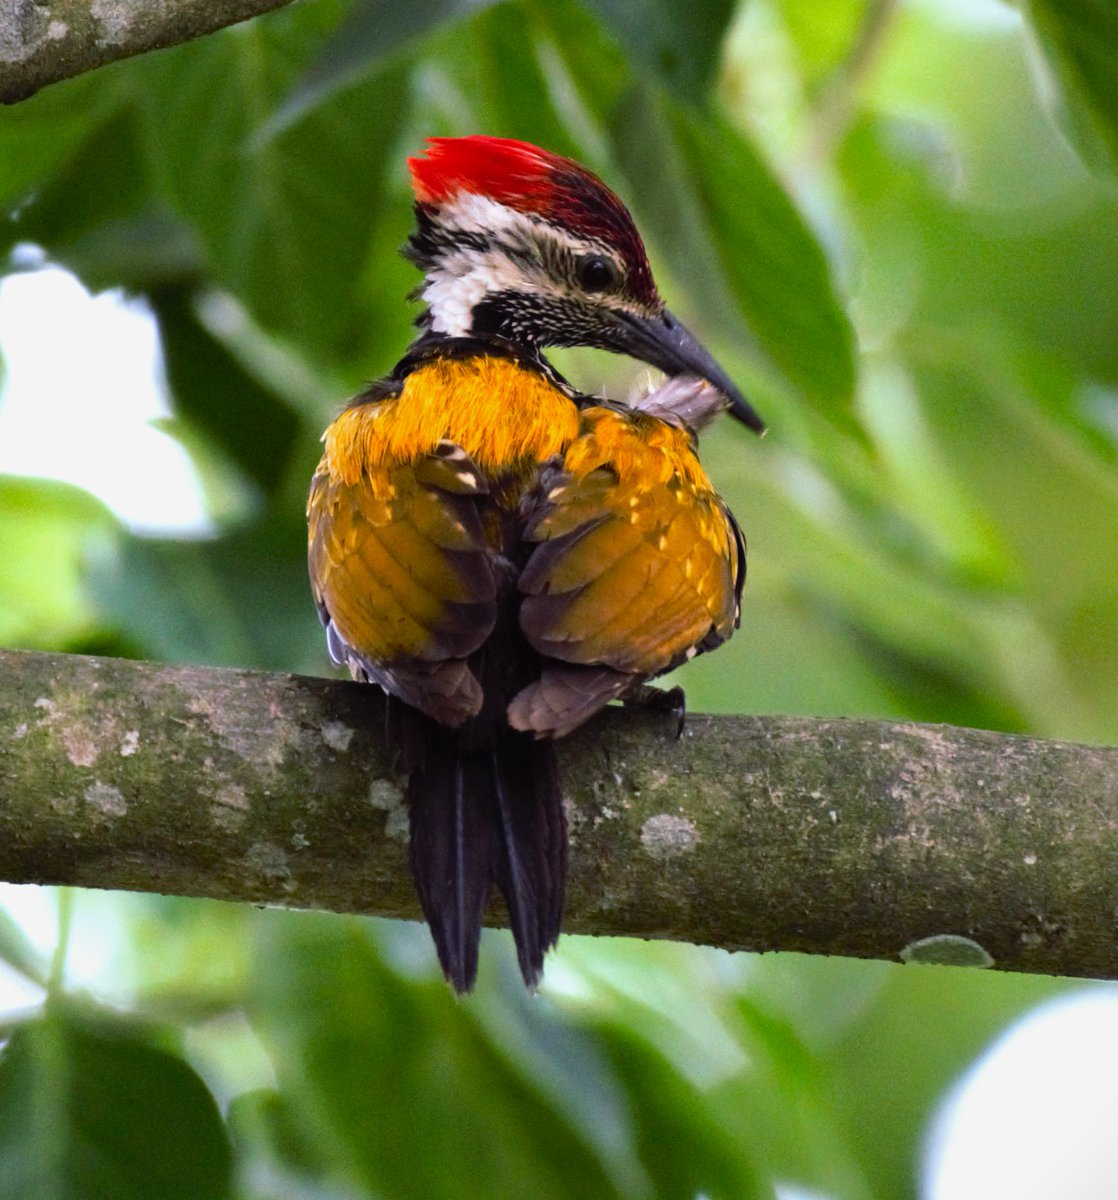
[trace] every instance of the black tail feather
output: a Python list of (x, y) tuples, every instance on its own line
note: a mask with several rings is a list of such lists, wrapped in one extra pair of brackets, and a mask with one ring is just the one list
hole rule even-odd
[(445, 976), (458, 992), (469, 991), (476, 978), (481, 922), (494, 883), (505, 898), (524, 982), (534, 989), (542, 972), (544, 956), (559, 936), (566, 876), (566, 832), (554, 745), (505, 728), (489, 746), (464, 746), (460, 735), (419, 717), (424, 726), (422, 755), (410, 754), (407, 796), (410, 807), (411, 871)]
[(423, 766), (410, 774), (406, 793), (410, 808), (410, 864), (421, 905), (431, 930), (444, 974), (458, 993), (470, 990), (476, 978), (480, 929), (494, 874), (492, 829), (495, 819), (486, 762), (457, 754), (454, 736), (439, 730), (439, 745), (429, 746)]
[(497, 811), (499, 840), (495, 857), (495, 881), (505, 900), (517, 948), (520, 969), (528, 988), (535, 988), (542, 973), (544, 956), (558, 939), (562, 915), (567, 864), (567, 837), (554, 744), (506, 729), (491, 751), (492, 777)]

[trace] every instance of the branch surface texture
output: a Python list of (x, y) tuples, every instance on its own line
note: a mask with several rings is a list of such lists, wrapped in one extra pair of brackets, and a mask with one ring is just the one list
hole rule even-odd
[(48, 0), (0, 0), (0, 102), (11, 103), (27, 98), (43, 86), (83, 73), (110, 62), (191, 39), (284, 5), (290, 0)]
[[(915, 958), (975, 963), (989, 955), (1001, 969), (1118, 978), (1118, 750), (941, 726), (832, 719), (691, 716), (680, 739), (670, 716), (612, 710), (560, 746), (572, 841), (572, 877), (565, 928), (573, 932), (676, 939), (737, 949), (779, 949), (891, 959), (916, 944)], [(136, 890), (418, 918), (407, 867), (407, 814), (384, 734), (384, 699), (371, 687), (333, 680), (0, 650), (0, 879)]]

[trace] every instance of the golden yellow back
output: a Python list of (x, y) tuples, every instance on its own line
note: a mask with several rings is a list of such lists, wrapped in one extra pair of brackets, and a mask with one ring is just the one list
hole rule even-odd
[(362, 475), (373, 476), (388, 464), (410, 464), (433, 451), (444, 438), (462, 448), (489, 479), (536, 465), (563, 450), (578, 432), (578, 410), (567, 395), (539, 373), (501, 356), (439, 358), (424, 364), (407, 376), (398, 397), (352, 407), (341, 414), (324, 436), (326, 450), (321, 469), (345, 483), (355, 483)]

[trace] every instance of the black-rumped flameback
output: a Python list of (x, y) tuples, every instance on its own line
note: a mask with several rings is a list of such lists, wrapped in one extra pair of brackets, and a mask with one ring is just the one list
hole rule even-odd
[[(696, 458), (696, 429), (723, 407), (759, 432), (758, 416), (702, 346), (666, 309), (656, 289), (641, 239), (622, 201), (580, 165), (525, 143), (486, 137), (430, 140), (425, 157), (410, 159), (417, 224), (405, 252), (422, 272), (420, 334), (390, 375), (359, 395), (330, 426), (308, 501), (310, 577), (332, 658), (386, 692), (410, 809), (410, 865), (443, 970), (456, 990), (469, 990), (475, 980), (481, 923), (494, 888), (504, 898), (525, 982), (533, 988), (560, 930), (567, 865), (567, 837), (554, 742), (589, 719), (611, 700), (644, 697), (649, 680), (722, 643), (737, 626), (745, 565), (745, 540)], [(672, 376), (663, 388), (628, 405), (579, 393), (551, 367), (542, 352), (553, 346), (593, 346), (637, 357)]]

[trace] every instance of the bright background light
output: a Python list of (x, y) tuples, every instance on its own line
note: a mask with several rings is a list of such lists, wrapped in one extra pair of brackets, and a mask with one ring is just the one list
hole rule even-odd
[(931, 1128), (927, 1157), (927, 1200), (1056, 1200), (1067, 1196), (1080, 1200), (1113, 1200), (1118, 1172), (1118, 1139), (1114, 1136), (1118, 1102), (1118, 988), (1101, 988), (1045, 1006), (1006, 1032), (954, 1087)]
[(196, 474), (185, 449), (151, 423), (170, 414), (163, 386), (157, 328), (145, 305), (125, 299), (119, 290), (92, 297), (72, 274), (53, 266), (7, 277), (0, 281), (0, 350), (5, 368), (0, 396), (0, 473), (47, 477), (73, 483), (98, 497), (136, 533), (198, 534), (210, 528)]

